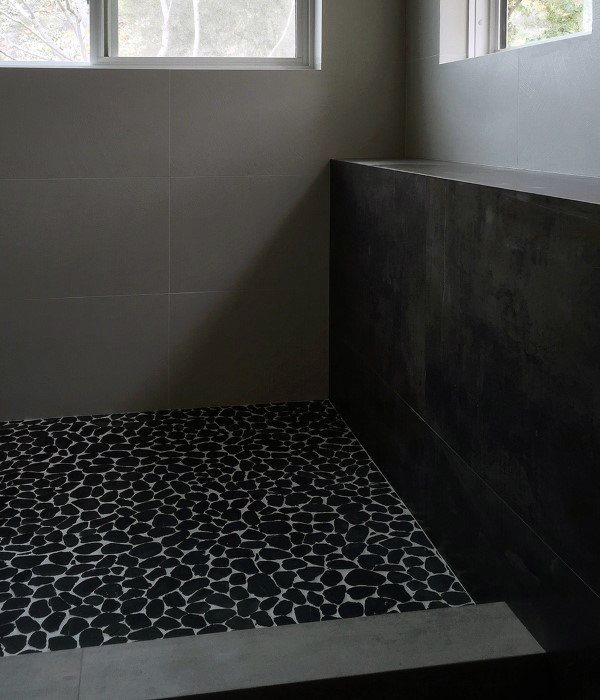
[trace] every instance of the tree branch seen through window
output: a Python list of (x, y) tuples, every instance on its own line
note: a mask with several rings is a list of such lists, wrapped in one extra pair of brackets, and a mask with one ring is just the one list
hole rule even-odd
[[(185, 58), (219, 57), (278, 58), (296, 58), (296, 0), (120, 0), (113, 6), (118, 11), (117, 30), (113, 42), (119, 57), (142, 58), (146, 57)], [(90, 8), (87, 0), (0, 0), (0, 61), (90, 62)]]

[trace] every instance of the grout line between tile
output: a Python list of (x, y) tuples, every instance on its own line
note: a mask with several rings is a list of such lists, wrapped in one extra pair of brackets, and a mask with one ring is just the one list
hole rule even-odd
[(0, 298), (0, 303), (6, 303), (42, 301), (56, 301), (75, 300), (98, 299), (125, 298), (152, 297), (175, 296), (190, 296), (214, 294), (224, 294), (236, 292), (243, 292), (247, 291), (264, 293), (265, 292), (280, 292), (282, 288), (270, 287), (246, 287), (234, 288), (191, 291), (163, 292), (136, 292), (128, 294), (92, 294), (88, 295), (27, 297), (29, 296)]
[(169, 179), (174, 180), (229, 179), (274, 179), (279, 178), (298, 179), (303, 177), (314, 172), (308, 169), (294, 173), (282, 173), (278, 174), (270, 173), (237, 173), (225, 174), (213, 173), (189, 175), (120, 175), (98, 176), (76, 176), (54, 177), (0, 177), (0, 183), (21, 182), (58, 182), (81, 181), (108, 181), (123, 180), (127, 181), (144, 180), (165, 180)]
[(82, 679), (83, 661), (85, 650), (81, 649), (80, 657), (79, 670), (78, 684), (77, 691), (77, 699), (79, 700), (81, 697), (81, 683)]
[(408, 79), (409, 69), (407, 40), (408, 32), (408, 14), (407, 3), (404, 3), (404, 22), (403, 31), (404, 35), (403, 68), (404, 90), (403, 121), (402, 127), (403, 133), (403, 155), (405, 158), (407, 154), (408, 132)]
[(172, 393), (171, 382), (171, 315), (172, 307), (171, 302), (172, 280), (171, 247), (172, 249), (171, 238), (172, 204), (172, 181), (171, 177), (172, 167), (172, 124), (171, 113), (172, 91), (172, 71), (168, 70), (168, 170), (169, 174), (168, 189), (168, 289), (169, 293), (167, 301), (167, 405), (170, 410), (171, 406), (171, 397)]
[(516, 103), (516, 168), (519, 169), (521, 160), (520, 155), (520, 98), (521, 64), (521, 55), (517, 53), (517, 70)]
[(171, 301), (171, 293), (167, 297), (167, 404), (169, 411), (172, 407), (171, 398), (172, 398), (171, 375), (171, 312), (172, 308)]
[(141, 293), (121, 294), (93, 294), (87, 295), (36, 297), (13, 297), (4, 299), (0, 299), (0, 302), (39, 301), (50, 301), (73, 300), (96, 299), (125, 298), (150, 297), (156, 297), (167, 296), (169, 292), (150, 292), (146, 293), (140, 292)]
[(168, 73), (168, 174), (170, 178), (172, 173), (171, 160), (171, 154), (172, 132), (171, 110), (172, 92), (172, 70), (169, 70)]
[(79, 176), (53, 177), (40, 177), (36, 178), (30, 177), (0, 177), (0, 182), (57, 182), (80, 181), (103, 181), (126, 180), (164, 180), (168, 179), (169, 175), (115, 175), (113, 176), (95, 176), (91, 177)]

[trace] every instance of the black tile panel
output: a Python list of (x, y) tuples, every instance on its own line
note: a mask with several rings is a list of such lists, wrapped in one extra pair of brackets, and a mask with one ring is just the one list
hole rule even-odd
[(522, 519), (412, 410), (410, 406), (383, 381), (352, 348), (340, 342), (335, 348), (332, 357), (332, 390), (336, 406), (355, 431), (358, 438), (403, 498), (422, 527), (432, 538), (459, 578), (472, 593), (477, 603), (505, 600), (529, 627), (544, 648), (550, 649), (599, 643), (600, 615), (600, 599)]
[(416, 406), (424, 407), (428, 352), (437, 351), (433, 341), (437, 333), (435, 322), (439, 309), (439, 286), (443, 280), (443, 209), (439, 205), (439, 194), (444, 188), (443, 184), (401, 173), (334, 162), (333, 177), (332, 219), (334, 228), (346, 233), (343, 239), (332, 238), (331, 278), (332, 334), (351, 342), (368, 360), (372, 366)]
[(440, 380), (430, 395), (426, 415), (436, 429), (553, 548), (591, 584), (600, 590), (600, 301), (600, 207), (451, 182), (447, 201), (445, 278), (441, 325), (441, 364), (435, 371)]
[[(475, 594), (487, 599), (502, 592), (516, 600), (537, 587), (553, 587), (551, 572), (565, 571), (564, 589), (594, 606), (596, 599), (578, 577), (600, 592), (600, 471), (598, 467), (600, 451), (600, 207), (338, 161), (332, 167), (331, 350), (331, 397), (403, 495), (407, 494), (417, 515), (445, 513), (449, 545), (446, 555), (459, 570), (464, 565)], [(512, 570), (502, 546), (502, 532), (515, 546), (508, 559), (519, 564), (525, 580), (533, 566), (538, 582), (511, 589)], [(370, 377), (355, 400), (361, 411), (352, 413), (343, 399), (357, 381), (357, 363)], [(497, 530), (494, 548), (477, 536), (480, 529)], [(546, 620), (552, 606), (539, 604), (540, 616)], [(457, 459), (473, 477), (465, 483), (464, 469), (455, 470)], [(501, 583), (498, 593), (488, 588), (494, 576)], [(483, 498), (474, 486), (479, 478), (487, 496)], [(348, 351), (361, 359), (345, 365)], [(523, 526), (532, 536), (513, 536)], [(420, 427), (410, 407), (424, 419)], [(438, 521), (435, 538), (445, 530)], [(435, 441), (446, 447), (433, 450)]]

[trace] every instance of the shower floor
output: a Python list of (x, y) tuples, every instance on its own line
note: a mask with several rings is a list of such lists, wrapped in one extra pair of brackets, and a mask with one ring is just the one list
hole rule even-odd
[(171, 411), (151, 413), (22, 421), (0, 424), (0, 655), (63, 649), (462, 605), (473, 602), (400, 499), (329, 402), (302, 403)]

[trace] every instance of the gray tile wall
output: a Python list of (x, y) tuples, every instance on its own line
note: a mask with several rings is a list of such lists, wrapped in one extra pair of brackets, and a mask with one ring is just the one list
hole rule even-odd
[(0, 69), (0, 323), (0, 419), (144, 410), (173, 407), (325, 398), (327, 394), (328, 258), (328, 160), (337, 157), (394, 157), (403, 155), (404, 72), (403, 1), (393, 0), (323, 0), (323, 71), (201, 71)]
[(453, 161), (583, 175), (600, 176), (600, 81), (597, 73), (600, 60), (600, 0), (594, 0), (594, 30), (591, 36), (571, 38), (455, 63), (439, 64), (439, 0), (407, 0), (407, 70), (406, 155), (410, 157)]

